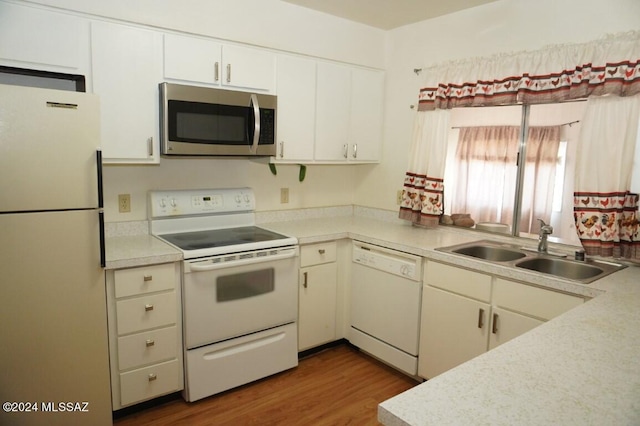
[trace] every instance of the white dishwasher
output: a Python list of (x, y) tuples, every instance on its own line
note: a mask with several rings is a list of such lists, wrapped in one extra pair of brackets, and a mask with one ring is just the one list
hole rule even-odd
[(422, 258), (417, 256), (357, 241), (353, 241), (351, 281), (349, 342), (387, 363), (413, 376), (417, 375), (417, 361), (419, 342), (420, 309), (422, 286)]

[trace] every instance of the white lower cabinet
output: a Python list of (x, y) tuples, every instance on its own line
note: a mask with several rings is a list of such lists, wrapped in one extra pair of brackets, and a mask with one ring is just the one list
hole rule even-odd
[(336, 319), (337, 283), (336, 242), (329, 242), (301, 246), (299, 286), (298, 348), (301, 351), (336, 340)]
[(156, 265), (108, 271), (106, 275), (113, 410), (115, 410), (183, 389), (182, 335), (180, 289), (180, 267), (178, 263), (169, 263)]
[(424, 378), (432, 378), (526, 332), (572, 308), (585, 302), (582, 298), (496, 277), (490, 275), (428, 260), (425, 270), (421, 317), (421, 326), (418, 374)]

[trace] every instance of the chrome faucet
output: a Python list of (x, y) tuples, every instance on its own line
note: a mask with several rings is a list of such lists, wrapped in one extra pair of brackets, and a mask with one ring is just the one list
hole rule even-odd
[(547, 241), (547, 237), (553, 233), (553, 227), (547, 224), (541, 219), (537, 219), (541, 225), (539, 233), (538, 252), (543, 253), (547, 253), (548, 245)]

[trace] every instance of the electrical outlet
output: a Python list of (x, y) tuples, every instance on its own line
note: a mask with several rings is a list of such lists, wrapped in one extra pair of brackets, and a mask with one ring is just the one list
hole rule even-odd
[(281, 188), (280, 193), (280, 200), (281, 204), (289, 203), (289, 188)]
[(396, 201), (397, 205), (401, 205), (403, 200), (403, 190), (398, 190), (397, 193)]
[(130, 196), (130, 194), (119, 194), (118, 196), (118, 200), (119, 212), (122, 213), (127, 213), (131, 211)]

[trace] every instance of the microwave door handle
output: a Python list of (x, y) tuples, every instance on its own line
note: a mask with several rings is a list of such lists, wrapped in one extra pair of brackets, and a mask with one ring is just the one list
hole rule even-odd
[(254, 114), (254, 130), (253, 143), (250, 151), (255, 154), (257, 151), (258, 144), (260, 137), (260, 110), (258, 100), (256, 94), (251, 94), (251, 105), (253, 106)]

